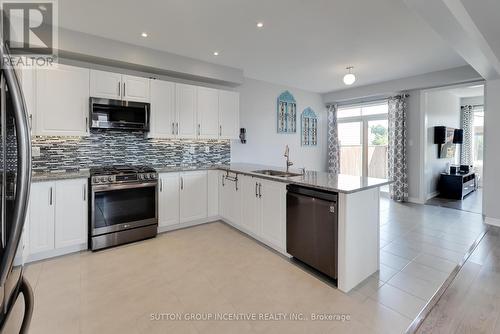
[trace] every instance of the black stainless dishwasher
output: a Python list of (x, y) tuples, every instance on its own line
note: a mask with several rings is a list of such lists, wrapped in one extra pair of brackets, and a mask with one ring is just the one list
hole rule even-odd
[(338, 235), (338, 195), (335, 193), (307, 188), (294, 185), (287, 185), (287, 217), (286, 234), (287, 252), (294, 257), (332, 278), (337, 279)]

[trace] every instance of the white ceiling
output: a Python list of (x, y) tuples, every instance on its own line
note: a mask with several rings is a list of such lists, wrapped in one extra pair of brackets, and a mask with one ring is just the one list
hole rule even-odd
[[(464, 61), (420, 19), (407, 8), (402, 0), (197, 0), (59, 0), (59, 24), (65, 28), (178, 54), (219, 64), (244, 69), (245, 76), (317, 92), (324, 92), (347, 88), (341, 81), (347, 65), (354, 65), (357, 78), (356, 86), (369, 84), (431, 72), (464, 65)], [(257, 21), (262, 21), (265, 25), (261, 31), (256, 28)], [(139, 35), (144, 31), (150, 35), (146, 40)], [(221, 53), (218, 57), (212, 56), (215, 49)]]

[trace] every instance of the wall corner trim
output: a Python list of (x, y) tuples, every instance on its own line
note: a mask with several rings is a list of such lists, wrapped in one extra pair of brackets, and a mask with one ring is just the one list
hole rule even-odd
[(500, 219), (498, 218), (486, 217), (485, 215), (484, 219), (484, 223), (488, 225), (500, 227)]

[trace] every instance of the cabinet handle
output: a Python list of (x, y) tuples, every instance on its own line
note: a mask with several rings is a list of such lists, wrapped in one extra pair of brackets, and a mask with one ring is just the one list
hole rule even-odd
[(223, 136), (222, 135), (222, 125), (220, 125), (219, 128), (219, 137)]
[(177, 121), (176, 126), (176, 135), (179, 135), (179, 124)]
[(163, 179), (160, 179), (160, 192), (164, 191), (163, 190)]
[(224, 188), (225, 185), (225, 181), (224, 183), (225, 178), (223, 174), (222, 176), (222, 185)]
[(181, 176), (181, 190), (183, 190), (184, 186), (183, 176), (182, 178)]
[(54, 188), (50, 187), (49, 196), (49, 205), (52, 206), (53, 200), (53, 189)]
[(126, 85), (124, 81), (123, 86), (123, 97), (127, 96), (126, 95)]
[(89, 129), (89, 124), (88, 117), (86, 117), (85, 120), (85, 128), (87, 132)]
[(198, 124), (198, 136), (202, 135), (201, 134), (201, 126), (202, 125)]
[(176, 123), (172, 122), (172, 135), (176, 134), (175, 133), (175, 124)]
[(32, 129), (32, 119), (33, 117), (31, 113), (29, 116), (29, 127), (31, 131)]
[(121, 97), (121, 82), (118, 82), (118, 96)]
[(83, 201), (86, 201), (86, 186), (84, 183), (83, 188)]
[(261, 191), (262, 186), (260, 182), (259, 185), (259, 198), (263, 197), (262, 196)]
[(255, 186), (255, 195), (257, 199), (258, 196), (258, 184), (256, 181)]

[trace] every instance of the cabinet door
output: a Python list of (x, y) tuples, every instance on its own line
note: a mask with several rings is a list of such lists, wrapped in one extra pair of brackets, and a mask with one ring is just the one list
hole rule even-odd
[(175, 84), (171, 82), (156, 80), (151, 80), (151, 130), (148, 137), (163, 138), (176, 138), (176, 125), (175, 100)]
[(208, 170), (208, 191), (207, 195), (208, 211), (208, 217), (214, 217), (219, 215), (219, 178), (220, 172), (216, 170)]
[(237, 182), (226, 178), (224, 173), (221, 180), (221, 203), (222, 215), (225, 219), (238, 226), (241, 224), (241, 212), (242, 204), (240, 184), (240, 175)]
[(55, 248), (61, 248), (84, 244), (87, 242), (88, 206), (87, 179), (73, 179), (69, 180), (55, 181)]
[(88, 134), (89, 87), (89, 70), (87, 69), (63, 65), (59, 64), (57, 68), (47, 69), (37, 69), (36, 78), (36, 116), (37, 129), (36, 134), (40, 135), (57, 136), (84, 136)]
[(179, 173), (166, 173), (164, 174), (160, 174), (159, 181), (159, 201), (158, 205), (159, 211), (159, 226), (169, 226), (179, 224), (179, 209), (180, 211), (179, 202)]
[(29, 248), (30, 254), (34, 254), (46, 251), (53, 250), (55, 246), (54, 241), (55, 197), (55, 182), (38, 182), (31, 185), (30, 200)]
[(259, 209), (260, 211), (258, 192), (258, 181), (260, 180), (249, 176), (239, 176), (240, 180), (241, 188), (241, 199), (242, 203), (241, 210), (241, 226), (249, 232), (259, 235), (259, 230), (260, 224), (259, 222), (260, 216)]
[(238, 139), (239, 137), (239, 92), (224, 91), (220, 90), (219, 93), (219, 137), (221, 139)]
[(210, 88), (198, 87), (197, 90), (197, 111), (198, 129), (197, 137), (201, 139), (217, 139), (219, 134), (219, 101), (218, 90)]
[(127, 75), (123, 75), (122, 78), (123, 87), (122, 94), (122, 99), (127, 101), (146, 102), (150, 102), (150, 80), (147, 78), (133, 76)]
[(286, 229), (286, 185), (283, 183), (264, 180), (260, 180), (261, 188), (260, 192), (262, 196), (260, 199), (260, 224), (261, 222), (260, 233), (261, 238), (280, 249), (285, 249)]
[(176, 107), (177, 119), (176, 130), (178, 137), (183, 138), (196, 138), (197, 131), (196, 108), (196, 86), (189, 85), (183, 84), (176, 84)]
[(118, 73), (104, 71), (94, 70), (90, 70), (90, 95), (94, 97), (111, 99), (120, 100), (122, 97), (122, 75)]
[(202, 219), (207, 217), (207, 171), (195, 171), (193, 172), (185, 172), (180, 174), (180, 219), (181, 223)]

